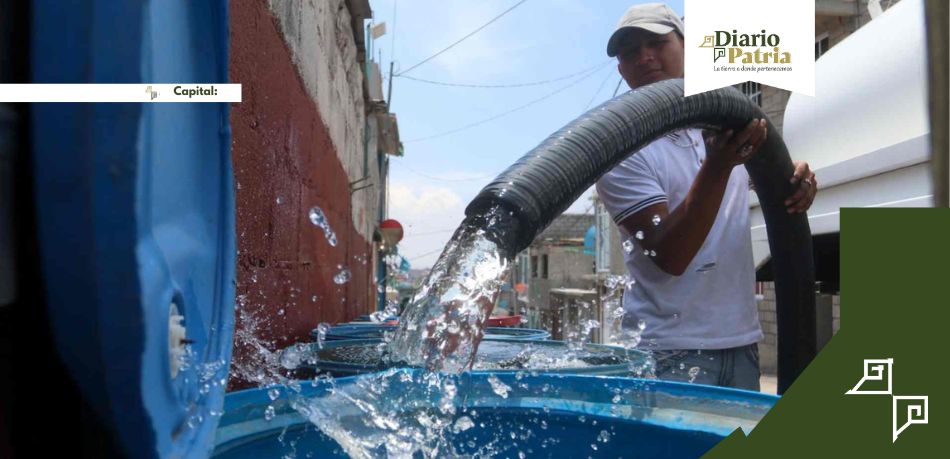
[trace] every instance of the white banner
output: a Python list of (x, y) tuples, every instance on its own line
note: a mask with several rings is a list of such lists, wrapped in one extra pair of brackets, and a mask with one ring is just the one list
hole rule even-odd
[(685, 0), (685, 95), (688, 96), (748, 81), (752, 81), (815, 97), (815, 61), (814, 57), (815, 27), (815, 2), (800, 0)]
[(241, 102), (241, 84), (0, 84), (0, 102)]

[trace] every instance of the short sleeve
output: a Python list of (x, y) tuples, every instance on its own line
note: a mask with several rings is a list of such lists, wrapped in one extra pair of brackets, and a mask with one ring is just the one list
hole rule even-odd
[(602, 177), (596, 184), (596, 188), (601, 200), (615, 223), (619, 225), (623, 220), (641, 210), (652, 205), (668, 201), (668, 197), (661, 185), (656, 167), (652, 164), (648, 155), (642, 154), (635, 154), (622, 162)]

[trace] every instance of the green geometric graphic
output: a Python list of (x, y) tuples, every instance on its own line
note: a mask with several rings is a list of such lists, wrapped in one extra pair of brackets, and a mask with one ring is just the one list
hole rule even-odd
[[(945, 441), (950, 428), (947, 394), (950, 390), (950, 291), (950, 208), (850, 208), (841, 210), (841, 329), (747, 438), (737, 430), (708, 453), (703, 458), (842, 457), (881, 458), (916, 457), (950, 457)], [(881, 391), (885, 394), (845, 394), (854, 391)], [(884, 361), (865, 364), (865, 360)]]

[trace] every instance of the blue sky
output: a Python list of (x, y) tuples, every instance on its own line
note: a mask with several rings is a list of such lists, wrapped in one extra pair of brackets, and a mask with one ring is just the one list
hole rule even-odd
[[(402, 222), (406, 234), (398, 249), (416, 269), (431, 266), (464, 216), (464, 208), (491, 179), (554, 131), (582, 114), (587, 106), (593, 107), (611, 97), (620, 79), (614, 60), (581, 80), (584, 75), (539, 86), (505, 89), (458, 88), (433, 85), (397, 77), (393, 81), (392, 111), (398, 115), (400, 136), (405, 146), (405, 156), (391, 161), (389, 216)], [(529, 0), (472, 37), (425, 64), (405, 74), (412, 77), (461, 84), (517, 84), (560, 78), (606, 62), (606, 43), (622, 13), (633, 4), (646, 3), (629, 0)], [(400, 0), (393, 23), (393, 0), (371, 0), (376, 22), (386, 22), (387, 34), (376, 41), (375, 46), (384, 76), (388, 76), (389, 62), (395, 58), (397, 74), (425, 59), (478, 28), (520, 0), (447, 1), (421, 0)], [(534, 105), (464, 131), (429, 140), (412, 141), (469, 125), (527, 104), (565, 87), (562, 91)], [(568, 210), (579, 214), (590, 208), (589, 191)], [(683, 15), (683, 0), (667, 2), (678, 14)]]

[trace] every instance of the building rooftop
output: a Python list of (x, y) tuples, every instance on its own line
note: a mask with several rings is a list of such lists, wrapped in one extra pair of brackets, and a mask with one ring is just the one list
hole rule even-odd
[(583, 245), (585, 235), (590, 226), (595, 225), (595, 216), (592, 214), (563, 214), (556, 219), (538, 236), (534, 239), (533, 244)]

